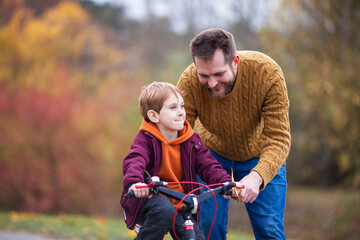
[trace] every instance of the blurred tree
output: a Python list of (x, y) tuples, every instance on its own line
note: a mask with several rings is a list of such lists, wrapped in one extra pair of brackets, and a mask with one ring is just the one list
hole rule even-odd
[(264, 42), (267, 50), (281, 62), (287, 78), (291, 105), (290, 113), (293, 136), (292, 150), (289, 159), (289, 176), (298, 183), (308, 183), (329, 186), (336, 184), (360, 187), (360, 94), (360, 73), (357, 69), (360, 65), (360, 34), (359, 30), (360, 22), (360, 2), (351, 0), (341, 1), (332, 0), (328, 1), (303, 0), (301, 1), (282, 1), (278, 14), (281, 18), (271, 27), (263, 31)]
[(230, 32), (232, 32), (237, 45), (238, 50), (251, 50), (262, 51), (262, 44), (259, 37), (259, 29), (260, 21), (264, 21), (263, 19), (268, 18), (268, 13), (265, 9), (269, 8), (269, 3), (262, 1), (233, 1), (231, 5), (232, 15), (234, 16), (232, 19), (232, 23), (230, 28)]
[[(340, 181), (358, 184), (359, 174), (350, 171), (357, 167), (356, 158), (358, 143), (357, 134), (358, 100), (355, 66), (358, 59), (358, 36), (354, 29), (358, 20), (357, 10), (348, 9), (348, 15), (334, 11), (335, 5), (346, 6), (342, 3), (306, 1), (297, 3), (283, 3), (279, 15), (285, 16), (287, 25), (263, 30), (263, 43), (258, 38), (259, 23), (267, 18), (265, 1), (244, 1), (228, 0), (221, 4), (216, 1), (146, 1), (145, 8), (147, 13), (143, 20), (131, 20), (126, 17), (124, 7), (119, 4), (96, 4), (92, 1), (58, 0), (49, 1), (5, 0), (0, 3), (0, 207), (10, 209), (29, 209), (41, 211), (56, 211), (60, 210), (92, 213), (98, 211), (114, 212), (119, 209), (117, 196), (121, 190), (121, 161), (128, 150), (141, 122), (137, 101), (141, 86), (155, 80), (176, 83), (181, 73), (192, 60), (189, 51), (189, 42), (196, 33), (207, 27), (224, 27), (234, 34), (239, 49), (250, 49), (263, 50), (280, 62), (288, 82), (291, 104), (291, 119), (294, 141), (289, 163), (289, 178), (297, 182), (318, 182), (317, 173), (323, 174), (323, 184)], [(155, 3), (167, 8), (168, 15), (157, 15)], [(337, 135), (347, 130), (346, 126), (352, 126), (352, 132), (342, 139)], [(343, 29), (337, 25), (339, 21), (348, 25)], [(346, 54), (341, 59), (336, 57), (340, 52)], [(324, 24), (319, 19), (332, 19)], [(350, 1), (351, 7), (359, 8)]]
[(138, 23), (126, 18), (124, 12), (124, 7), (116, 5), (109, 4), (111, 3), (98, 4), (93, 1), (89, 0), (80, 0), (79, 2), (97, 24), (101, 24), (101, 25), (123, 30), (123, 29), (135, 27), (139, 24)]
[(49, 8), (37, 17), (22, 1), (18, 1), (11, 18), (6, 24), (0, 26), (0, 203), (1, 209), (26, 210), (50, 212), (64, 211), (82, 213), (112, 212), (117, 205), (121, 187), (121, 159), (128, 149), (128, 130), (126, 126), (126, 117), (121, 114), (138, 94), (140, 87), (139, 82), (126, 73), (126, 63), (123, 48), (106, 39), (102, 29), (92, 23), (88, 15), (77, 2), (69, 1), (61, 1), (58, 5)]
[(25, 6), (31, 9), (35, 15), (35, 16), (39, 16), (41, 15), (49, 8), (56, 6), (59, 2), (63, 1), (65, 0), (21, 0), (24, 2)]
[[(105, 170), (106, 166), (102, 154), (93, 150), (100, 140), (95, 129), (79, 129), (78, 125), (85, 122), (78, 123), (79, 119), (93, 117), (87, 111), (88, 105), (85, 109), (79, 102), (81, 97), (80, 92), (71, 86), (66, 70), (61, 67), (50, 82), (58, 87), (58, 92), (54, 94), (29, 88), (26, 92), (21, 92), (17, 89), (11, 88), (11, 83), (3, 82), (1, 90), (1, 105), (0, 112), (2, 113), (0, 147), (1, 151), (0, 160), (1, 191), (0, 198), (2, 208), (23, 210), (52, 212), (61, 210), (66, 211), (86, 212), (94, 210), (94, 202), (90, 199), (104, 192), (103, 184), (109, 181), (97, 182), (101, 179), (97, 176), (99, 169)], [(75, 113), (81, 113), (79, 118)], [(88, 201), (86, 205), (82, 203)]]

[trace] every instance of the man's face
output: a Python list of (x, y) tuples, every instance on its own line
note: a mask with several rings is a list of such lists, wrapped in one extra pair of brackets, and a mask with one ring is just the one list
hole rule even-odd
[(232, 89), (236, 79), (237, 67), (239, 62), (239, 58), (237, 55), (234, 60), (230, 65), (225, 59), (222, 49), (217, 49), (214, 54), (213, 59), (209, 60), (196, 58), (194, 59), (197, 70), (197, 74), (200, 82), (205, 89), (214, 97), (218, 98), (222, 98), (226, 96)]

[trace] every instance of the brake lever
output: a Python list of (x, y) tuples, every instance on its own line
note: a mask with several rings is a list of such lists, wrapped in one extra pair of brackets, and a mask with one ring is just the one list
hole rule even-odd
[(152, 182), (152, 178), (148, 171), (146, 171), (145, 169), (143, 170), (146, 176), (145, 178), (145, 182), (148, 184), (150, 184)]

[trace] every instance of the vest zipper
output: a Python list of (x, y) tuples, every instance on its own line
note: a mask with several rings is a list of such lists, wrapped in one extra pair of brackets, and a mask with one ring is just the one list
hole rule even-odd
[(134, 219), (131, 224), (130, 226), (136, 225), (135, 224), (135, 222), (137, 217), (136, 217), (138, 213), (138, 211), (142, 201), (142, 198), (139, 202), (138, 206), (137, 207), (134, 215), (135, 215)]
[[(192, 150), (194, 146), (193, 143), (191, 146), (189, 159), (190, 163), (189, 162), (190, 169), (189, 167), (190, 177), (190, 181), (193, 182), (192, 173), (192, 157), (191, 159), (192, 154)], [(190, 184), (191, 186), (191, 191), (194, 190), (193, 185), (194, 184)]]

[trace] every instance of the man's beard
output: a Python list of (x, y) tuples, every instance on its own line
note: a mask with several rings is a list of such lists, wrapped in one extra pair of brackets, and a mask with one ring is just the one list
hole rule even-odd
[[(213, 90), (206, 85), (202, 84), (201, 84), (203, 88), (207, 90), (210, 95), (215, 98), (223, 98), (232, 91), (232, 90), (234, 86), (235, 80), (232, 80), (234, 81), (223, 83), (218, 83), (218, 85), (222, 86), (224, 90), (224, 92), (223, 92), (219, 95), (213, 92)], [(220, 86), (215, 86), (218, 87)]]

